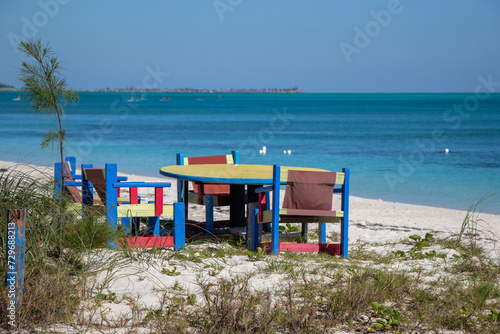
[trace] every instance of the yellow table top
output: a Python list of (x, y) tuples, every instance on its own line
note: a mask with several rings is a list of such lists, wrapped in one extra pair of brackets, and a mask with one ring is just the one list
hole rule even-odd
[[(199, 165), (173, 165), (160, 168), (160, 174), (165, 176), (188, 181), (195, 181), (207, 183), (242, 184), (271, 184), (273, 180), (273, 165), (227, 164), (201, 164)], [(328, 172), (327, 170), (314, 168), (281, 166), (281, 180), (286, 181), (287, 179), (288, 170), (320, 171), (324, 172)]]

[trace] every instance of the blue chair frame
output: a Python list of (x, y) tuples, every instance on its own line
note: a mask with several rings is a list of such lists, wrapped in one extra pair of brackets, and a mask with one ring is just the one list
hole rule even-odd
[[(106, 217), (108, 222), (116, 229), (118, 225), (118, 218), (126, 219), (144, 217), (148, 217), (149, 232), (153, 233), (155, 238), (163, 238), (159, 235), (160, 231), (160, 215), (167, 213), (174, 216), (174, 248), (176, 251), (185, 247), (185, 232), (184, 203), (175, 203), (172, 205), (163, 205), (163, 188), (172, 186), (169, 182), (118, 182), (117, 169), (117, 164), (107, 163), (103, 171), (105, 180), (106, 198), (102, 199), (106, 206)], [(126, 204), (128, 202), (118, 203), (117, 189), (122, 188), (151, 188), (155, 188), (155, 201), (147, 204)], [(85, 208), (93, 205), (93, 193), (89, 190), (91, 189), (90, 182), (86, 176), (85, 170), (92, 167), (92, 165), (82, 165), (82, 203)], [(117, 247), (116, 243), (110, 243), (113, 248)]]

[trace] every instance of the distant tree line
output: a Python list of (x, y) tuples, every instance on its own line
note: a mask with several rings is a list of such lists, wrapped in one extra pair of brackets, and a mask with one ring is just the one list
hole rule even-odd
[(5, 85), (7, 84), (0, 83), (0, 89), (6, 88), (10, 89), (14, 89), (16, 87), (9, 85)]
[[(224, 88), (216, 89), (201, 89), (193, 88), (185, 87), (187, 88), (165, 89), (148, 89), (132, 87), (128, 87), (126, 88), (116, 88), (114, 89), (108, 88), (85, 90), (81, 91), (88, 91), (111, 92), (182, 92), (205, 93), (302, 93), (297, 87), (285, 88), (267, 88), (259, 89), (255, 88), (245, 89), (222, 89)], [(16, 88), (13, 86), (0, 83), (0, 89), (10, 89), (14, 90)]]
[(89, 91), (114, 92), (181, 92), (204, 93), (301, 93), (297, 87), (285, 88), (270, 88), (258, 89), (254, 88), (246, 89), (206, 89), (189, 88), (189, 87), (184, 88), (168, 89), (149, 89), (130, 87), (125, 88), (119, 88), (113, 89), (107, 88), (92, 90)]

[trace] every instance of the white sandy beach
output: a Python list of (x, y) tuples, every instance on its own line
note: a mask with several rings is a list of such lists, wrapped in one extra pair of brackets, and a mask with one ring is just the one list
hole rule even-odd
[[(104, 318), (108, 321), (128, 319), (132, 322), (135, 317), (144, 317), (148, 310), (153, 310), (161, 307), (162, 294), (177, 284), (188, 294), (192, 293), (201, 296), (197, 279), (210, 280), (234, 277), (253, 273), (250, 283), (254, 289), (273, 289), (286, 281), (283, 275), (254, 273), (267, 263), (260, 261), (251, 261), (245, 256), (232, 256), (222, 260), (216, 257), (204, 259), (202, 263), (162, 257), (144, 253), (136, 260), (126, 258), (116, 262), (116, 251), (107, 250), (97, 252), (88, 258), (98, 261), (109, 260), (109, 272), (101, 272), (92, 283), (94, 295), (99, 291), (115, 293), (121, 299), (126, 297), (122, 303), (104, 302), (98, 308), (89, 306), (81, 316), (99, 324)], [(435, 237), (444, 238), (458, 236), (466, 211), (439, 208), (382, 201), (350, 196), (349, 248), (367, 247), (367, 251), (390, 252), (396, 249), (406, 251), (411, 247), (403, 242), (414, 233), (421, 236), (431, 232)], [(475, 218), (480, 219), (477, 241), (497, 264), (500, 252), (497, 246), (500, 234), (500, 215), (480, 214)], [(135, 175), (127, 175), (130, 181), (169, 181), (173, 184), (164, 194), (166, 203), (173, 203), (177, 197), (176, 189), (177, 181), (160, 176), (156, 177), (147, 177)], [(52, 168), (29, 165), (23, 165), (0, 161), (0, 171), (5, 170), (21, 169), (34, 175), (52, 175)], [(190, 217), (204, 218), (204, 207), (194, 205), (190, 207)], [(202, 250), (210, 249), (225, 252), (218, 243), (197, 245)], [(180, 275), (165, 275), (163, 268), (178, 271)], [(216, 210), (216, 218), (227, 215), (228, 210)], [(328, 232), (339, 231), (339, 227), (333, 224), (328, 226)], [(131, 305), (140, 305), (140, 312), (132, 310)], [(430, 263), (430, 271), (439, 271)], [(449, 251), (447, 256), (451, 257), (455, 251)], [(394, 245), (378, 245), (387, 243), (398, 243)], [(141, 194), (148, 200), (148, 194)]]

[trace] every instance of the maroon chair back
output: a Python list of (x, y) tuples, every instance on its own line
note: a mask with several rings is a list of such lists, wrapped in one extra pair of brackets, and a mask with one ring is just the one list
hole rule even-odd
[(283, 204), (283, 208), (301, 210), (332, 210), (332, 204), (333, 194), (336, 178), (336, 172), (330, 172), (302, 171), (290, 170), (288, 172), (288, 177)]
[[(227, 164), (227, 155), (220, 155), (216, 156), (187, 157), (188, 165), (207, 164)], [(230, 190), (230, 185), (203, 184), (203, 195), (207, 194), (210, 195), (225, 195), (229, 194)], [(199, 185), (192, 182), (194, 193), (199, 193)]]

